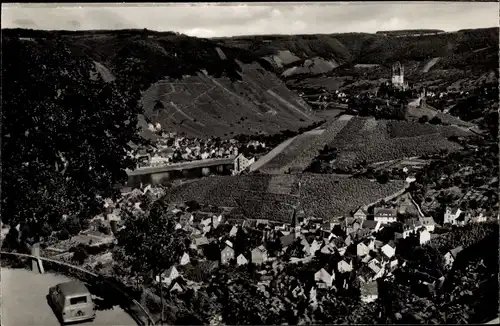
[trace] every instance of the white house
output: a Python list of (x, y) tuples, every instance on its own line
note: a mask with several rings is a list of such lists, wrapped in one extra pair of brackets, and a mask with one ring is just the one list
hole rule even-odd
[(462, 212), (460, 208), (456, 207), (453, 208), (447, 207), (444, 215), (444, 219), (443, 223), (446, 224), (446, 223), (455, 224), (458, 218)]
[(315, 240), (311, 243), (310, 248), (311, 255), (315, 255), (315, 252), (321, 248), (322, 242), (317, 240)]
[(236, 262), (237, 260), (237, 265), (240, 266), (248, 264), (248, 260), (245, 258), (243, 254), (241, 254), (237, 257)]
[(234, 167), (233, 168), (233, 175), (237, 175), (243, 171), (255, 162), (255, 157), (250, 158), (250, 159), (245, 157), (242, 152), (240, 154), (236, 156), (233, 162)]
[(323, 283), (328, 287), (331, 287), (333, 284), (334, 279), (335, 281), (335, 276), (333, 270), (331, 274), (328, 272), (323, 268), (314, 274), (314, 279), (316, 282)]
[(342, 273), (351, 272), (353, 268), (352, 265), (352, 263), (348, 263), (344, 260), (342, 260), (338, 262), (338, 269), (340, 273)]
[(388, 258), (392, 258), (395, 254), (396, 248), (395, 248), (389, 244), (385, 244), (381, 249), (382, 253)]
[(231, 237), (235, 237), (238, 231), (238, 228), (235, 224), (231, 229), (229, 233), (230, 238)]
[(424, 217), (420, 218), (422, 225), (428, 232), (432, 232), (435, 230), (435, 226), (436, 224), (433, 218), (434, 217)]
[(369, 247), (362, 242), (361, 242), (357, 244), (357, 256), (362, 257), (369, 254), (370, 249), (369, 248)]
[(170, 285), (173, 280), (180, 276), (179, 272), (178, 271), (175, 267), (176, 266), (172, 266), (164, 272), (159, 276), (156, 276), (156, 281), (167, 285), (168, 286)]
[(379, 208), (375, 208), (374, 211), (374, 220), (383, 224), (385, 224), (392, 223), (397, 221), (397, 210), (395, 209)]
[(431, 235), (429, 231), (426, 230), (428, 229), (424, 229), (420, 231), (419, 237), (419, 241), (420, 245), (422, 245), (430, 241), (431, 237)]
[(367, 213), (364, 207), (360, 207), (353, 215), (354, 218), (356, 219), (360, 219), (365, 220), (367, 217)]
[(182, 256), (180, 260), (180, 265), (186, 265), (190, 263), (190, 258), (189, 254), (185, 252)]
[(224, 264), (228, 264), (233, 258), (234, 260), (234, 251), (231, 247), (227, 246), (221, 251), (221, 264), (226, 265)]

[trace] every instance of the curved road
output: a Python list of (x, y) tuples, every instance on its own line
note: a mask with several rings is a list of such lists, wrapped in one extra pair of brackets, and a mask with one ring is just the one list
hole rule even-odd
[[(71, 280), (70, 278), (64, 276), (52, 274), (39, 274), (23, 269), (19, 269), (1, 268), (1, 324), (7, 326), (58, 326), (60, 325), (52, 310), (48, 305), (46, 300), (46, 296), (50, 287), (59, 283)], [(77, 325), (83, 325), (104, 326), (108, 325), (113, 326), (137, 325), (131, 317), (119, 307), (116, 306), (108, 310), (97, 310), (95, 321), (81, 323)]]

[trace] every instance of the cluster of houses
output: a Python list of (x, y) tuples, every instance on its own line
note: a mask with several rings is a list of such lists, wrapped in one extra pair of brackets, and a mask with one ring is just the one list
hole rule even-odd
[[(378, 295), (377, 279), (391, 277), (400, 264), (396, 256), (398, 240), (417, 235), (420, 244), (424, 244), (431, 240), (436, 223), (432, 217), (411, 218), (404, 221), (402, 229), (391, 239), (383, 241), (377, 239), (377, 233), (392, 223), (397, 221), (397, 209), (379, 207), (374, 209), (373, 219), (368, 219), (368, 214), (365, 208), (359, 208), (351, 217), (335, 219), (328, 222), (312, 218), (295, 219), (292, 224), (271, 222), (267, 220), (246, 220), (238, 224), (231, 224), (224, 220), (223, 215), (201, 217), (196, 214), (174, 211), (179, 217), (176, 227), (191, 232), (191, 244), (189, 250), (182, 254), (179, 263), (165, 271), (157, 280), (169, 288), (169, 291), (184, 291), (189, 285), (194, 286), (198, 282), (189, 278), (192, 273), (183, 274), (183, 271), (202, 266), (206, 273), (208, 263), (212, 270), (222, 265), (235, 265), (241, 267), (252, 264), (261, 276), (256, 285), (261, 291), (265, 291), (270, 282), (286, 264), (316, 265), (320, 257), (329, 257), (329, 263), (317, 266), (313, 277), (315, 284), (314, 290), (305, 291), (300, 283), (293, 283), (292, 293), (303, 296), (307, 291), (311, 296), (319, 289), (336, 289), (350, 286), (348, 280), (357, 280), (361, 291), (361, 299), (367, 303), (376, 299)], [(245, 248), (237, 248), (236, 243), (239, 237), (247, 238), (256, 232), (260, 241)], [(453, 252), (446, 259), (446, 264), (451, 264), (453, 260)], [(211, 252), (207, 254), (208, 247)], [(193, 265), (194, 260), (198, 261)]]

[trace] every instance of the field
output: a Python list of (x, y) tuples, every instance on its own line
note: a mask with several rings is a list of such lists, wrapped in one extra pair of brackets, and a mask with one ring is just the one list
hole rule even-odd
[(452, 151), (458, 150), (462, 147), (448, 140), (449, 136), (467, 136), (472, 134), (457, 127), (425, 124), (415, 122), (384, 120), (376, 120), (372, 118), (354, 117), (328, 146), (337, 148), (339, 152), (335, 165), (340, 169), (349, 169), (356, 165), (364, 162), (368, 164), (406, 158), (423, 156), (438, 153), (443, 150)]
[[(335, 216), (343, 216), (348, 215), (359, 206), (373, 202), (399, 191), (403, 188), (403, 182), (391, 182), (383, 185), (369, 180), (341, 178), (329, 175), (306, 174), (297, 175), (268, 175), (224, 176), (205, 178), (176, 187), (169, 190), (163, 200), (174, 203), (196, 200), (201, 203), (227, 207), (233, 207), (240, 208), (248, 218), (264, 218), (285, 221), (289, 220), (299, 198), (301, 206), (307, 215), (323, 218), (325, 220)], [(298, 185), (301, 181), (300, 196)]]
[(271, 160), (260, 169), (262, 172), (271, 174), (278, 173), (283, 173), (289, 170), (292, 172), (301, 172), (305, 170), (323, 147), (334, 139), (339, 132), (346, 126), (351, 118), (351, 116), (346, 115), (324, 125), (324, 131), (320, 134), (314, 131), (297, 136), (283, 151)]

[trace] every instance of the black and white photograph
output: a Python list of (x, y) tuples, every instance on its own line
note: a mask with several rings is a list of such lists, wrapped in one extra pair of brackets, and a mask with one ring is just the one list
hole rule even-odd
[(0, 326), (61, 326), (66, 324), (92, 326), (396, 324), (499, 324), (499, 3), (482, 1), (356, 1), (348, 2), (8, 3), (1, 4), (1, 231)]

